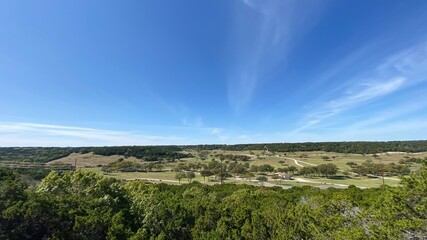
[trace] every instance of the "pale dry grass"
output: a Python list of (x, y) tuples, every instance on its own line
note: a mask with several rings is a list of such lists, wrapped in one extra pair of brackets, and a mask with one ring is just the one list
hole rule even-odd
[[(108, 165), (108, 164), (118, 160), (119, 159), (124, 157), (120, 155), (104, 156), (91, 153), (82, 154), (78, 153), (73, 153), (69, 155), (69, 156), (48, 162), (47, 165), (58, 164), (69, 164), (74, 166), (76, 160), (77, 168), (91, 167), (95, 167), (101, 165)], [(126, 161), (136, 161), (140, 162), (140, 160), (136, 158), (132, 157), (126, 159)]]

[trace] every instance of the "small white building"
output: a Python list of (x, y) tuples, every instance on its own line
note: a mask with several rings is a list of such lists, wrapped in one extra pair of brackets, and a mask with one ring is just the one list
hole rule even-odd
[(288, 173), (284, 173), (281, 172), (277, 173), (276, 173), (279, 177), (285, 180), (291, 180), (292, 176)]

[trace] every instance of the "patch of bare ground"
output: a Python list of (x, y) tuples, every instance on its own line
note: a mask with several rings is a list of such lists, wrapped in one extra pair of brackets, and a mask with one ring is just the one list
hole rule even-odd
[[(121, 155), (117, 155), (107, 156), (98, 155), (91, 153), (82, 154), (78, 153), (73, 153), (69, 155), (69, 156), (48, 162), (47, 165), (62, 164), (68, 164), (72, 165), (76, 164), (78, 168), (87, 167), (95, 167), (101, 165), (106, 165), (115, 161), (116, 161), (121, 158), (125, 158)], [(132, 157), (126, 159), (126, 161), (141, 161), (136, 158)]]

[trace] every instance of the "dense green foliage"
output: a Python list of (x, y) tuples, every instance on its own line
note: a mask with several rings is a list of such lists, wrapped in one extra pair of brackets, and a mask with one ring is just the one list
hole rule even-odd
[(122, 155), (125, 157), (134, 157), (149, 161), (155, 161), (164, 159), (173, 160), (190, 156), (192, 155), (180, 153), (181, 148), (174, 146), (119, 146), (117, 147), (77, 147), (71, 148), (49, 147), (43, 147), (7, 148), (0, 148), (0, 161), (10, 161), (33, 162), (38, 162), (42, 163), (68, 156), (72, 153), (87, 153), (92, 152), (95, 154), (107, 156), (116, 155)]
[(287, 152), (310, 151), (323, 151), (330, 152), (349, 153), (368, 154), (392, 151), (390, 152), (420, 152), (427, 151), (427, 141), (400, 141), (378, 142), (317, 142), (295, 143), (277, 143), (255, 144), (220, 145), (208, 145), (184, 146), (189, 149), (210, 150), (220, 149), (237, 151), (246, 150), (266, 150), (278, 152)]
[(0, 148), (0, 161), (11, 161), (34, 162), (46, 162), (67, 156), (76, 151), (72, 148), (67, 148), (45, 147), (37, 147), (19, 148), (15, 148), (9, 147), (7, 148)]
[(233, 161), (249, 161), (250, 159), (250, 157), (246, 155), (242, 155), (226, 154), (216, 154), (215, 157), (223, 160), (225, 159)]
[(86, 171), (51, 172), (35, 190), (28, 190), (18, 174), (7, 170), (0, 170), (0, 239), (246, 239), (398, 239), (427, 238), (427, 171), (425, 167), (403, 181), (402, 187), (361, 190), (355, 187), (322, 190), (310, 187), (295, 187), (289, 190), (243, 185), (223, 185), (207, 186), (196, 183), (181, 185), (150, 184), (140, 181), (123, 182)]
[(85, 148), (79, 152), (85, 151), (83, 152), (92, 152), (96, 154), (107, 156), (116, 155), (122, 155), (126, 157), (134, 157), (145, 160), (150, 161), (155, 161), (163, 159), (172, 160), (191, 156), (192, 155), (180, 153), (181, 149), (177, 146), (118, 146), (116, 147), (99, 147)]
[[(72, 153), (85, 153), (92, 152), (96, 154), (107, 156), (116, 155), (122, 155), (125, 157), (134, 157), (148, 161), (169, 160), (173, 160), (193, 156), (190, 154), (182, 153), (183, 150), (196, 150), (199, 152), (198, 157), (206, 160), (207, 152), (203, 150), (213, 150), (218, 149), (238, 151), (247, 150), (266, 150), (278, 152), (317, 151), (366, 154), (385, 152), (389, 151), (408, 152), (418, 152), (427, 151), (427, 141), (392, 141), (390, 142), (344, 142), (290, 143), (249, 144), (225, 145), (202, 145), (180, 146), (126, 146), (104, 147), (75, 147), (71, 148), (47, 147), (39, 147), (17, 148), (10, 147), (6, 148), (0, 148), (0, 161), (9, 161), (38, 162), (43, 163), (63, 157), (67, 156)], [(233, 157), (233, 160), (246, 161), (250, 157), (243, 155), (225, 155), (221, 157), (228, 158)]]
[(27, 168), (18, 168), (12, 170), (23, 176), (28, 176), (35, 180), (39, 180), (39, 181), (46, 177), (51, 171), (50, 169), (46, 169), (40, 168), (41, 169)]
[(378, 175), (383, 174), (387, 176), (406, 175), (410, 174), (410, 169), (408, 165), (403, 165), (399, 164), (399, 165), (393, 163), (391, 164), (374, 163), (370, 162), (366, 162), (361, 165), (353, 164), (351, 164), (352, 170), (354, 172), (364, 176), (369, 175)]
[(154, 171), (152, 170), (158, 171), (162, 170), (164, 166), (162, 163), (158, 162), (140, 163), (138, 162), (126, 161), (125, 162), (123, 158), (120, 158), (120, 159), (105, 166), (102, 166), (102, 171), (107, 172), (142, 172), (142, 171), (147, 172)]
[(316, 166), (310, 166), (301, 168), (300, 172), (298, 172), (302, 175), (313, 175), (318, 176), (333, 177), (336, 173), (337, 175), (338, 170), (337, 166), (333, 164), (329, 163), (327, 164), (323, 164)]

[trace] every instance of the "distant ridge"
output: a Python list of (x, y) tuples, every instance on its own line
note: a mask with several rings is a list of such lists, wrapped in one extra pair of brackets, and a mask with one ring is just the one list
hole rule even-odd
[(345, 153), (367, 154), (393, 152), (405, 152), (410, 153), (427, 152), (427, 140), (418, 140), (416, 141), (395, 141), (373, 142), (366, 141), (344, 142), (315, 142), (293, 143), (275, 143), (253, 144), (242, 144), (228, 145), (222, 144), (190, 145), (150, 146), (116, 146), (94, 147), (0, 147), (0, 161), (16, 161), (39, 162), (47, 162), (67, 156), (73, 153), (87, 153), (92, 152), (95, 154), (106, 156), (117, 155), (122, 155), (126, 157), (134, 157), (150, 161), (155, 161), (164, 159), (168, 160), (188, 157), (191, 155), (181, 152), (187, 150), (211, 150), (220, 149), (233, 151), (250, 150), (267, 150), (273, 152), (319, 151)]

